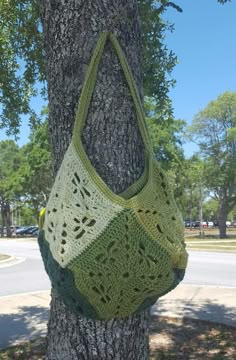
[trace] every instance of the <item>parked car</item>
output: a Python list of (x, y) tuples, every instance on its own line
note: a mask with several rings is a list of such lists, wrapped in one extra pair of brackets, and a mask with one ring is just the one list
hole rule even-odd
[(208, 222), (204, 221), (202, 223), (202, 227), (205, 228), (209, 227), (208, 226)]
[(30, 227), (28, 230), (27, 228), (26, 235), (33, 235), (35, 232), (36, 231), (38, 230), (38, 226), (34, 226)]
[(36, 226), (27, 226), (29, 227), (24, 227), (20, 229), (19, 228), (16, 232), (16, 235), (33, 235), (36, 230), (38, 230), (38, 227)]
[(22, 235), (27, 228), (28, 227), (21, 227), (16, 230), (16, 235)]
[[(233, 226), (231, 222), (230, 221), (226, 221), (226, 227), (228, 227)], [(214, 220), (214, 226), (218, 227), (219, 225), (219, 221), (218, 220)], [(235, 222), (235, 227), (236, 225), (236, 220)]]
[(200, 221), (194, 221), (193, 224), (193, 228), (197, 228), (200, 227)]
[(189, 228), (193, 227), (194, 223), (195, 222), (190, 220), (186, 220), (184, 221), (185, 227), (185, 228)]
[(185, 220), (185, 228), (196, 228), (200, 227), (200, 221), (196, 221), (192, 220), (191, 221), (187, 220)]

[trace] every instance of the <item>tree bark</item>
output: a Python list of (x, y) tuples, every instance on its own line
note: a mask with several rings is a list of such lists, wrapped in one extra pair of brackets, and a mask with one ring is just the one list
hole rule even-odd
[[(125, 53), (142, 97), (142, 85), (139, 54), (140, 34), (137, 0), (110, 0), (70, 0), (66, 2), (62, 0), (42, 0), (40, 4), (44, 35), (49, 97), (49, 129), (52, 143), (54, 176), (58, 170), (71, 138), (76, 108), (80, 94), (84, 77), (94, 48), (99, 36), (102, 31), (111, 31), (117, 36)], [(123, 191), (142, 175), (144, 168), (144, 148), (141, 136), (137, 125), (136, 116), (126, 83), (119, 64), (111, 45), (107, 43), (99, 69), (97, 81), (85, 126), (83, 133), (83, 143), (88, 156), (99, 174), (115, 194)], [(48, 347), (47, 356), (48, 360), (64, 359), (68, 360), (85, 359), (119, 359), (148, 360), (148, 339), (147, 335), (148, 321), (148, 316), (147, 312), (121, 320), (101, 321), (95, 321), (75, 316), (64, 306), (52, 289), (52, 298), (50, 318), (48, 328)]]
[(1, 227), (1, 231), (0, 236), (3, 237), (4, 237), (4, 232), (5, 220), (3, 206), (3, 201), (1, 201), (1, 223), (2, 221)]
[(10, 225), (11, 227), (10, 212), (10, 205), (8, 201), (2, 201), (1, 207), (2, 225), (2, 230), (4, 235), (4, 227), (6, 227), (6, 235), (7, 237), (11, 237), (11, 230)]
[(226, 224), (228, 211), (227, 206), (224, 199), (222, 199), (220, 200), (219, 213), (219, 235), (221, 239), (223, 239), (227, 237), (226, 232)]
[(10, 210), (10, 205), (8, 201), (6, 201), (5, 206), (5, 217), (6, 221), (5, 219), (6, 225), (6, 233), (7, 237), (11, 237), (11, 225)]

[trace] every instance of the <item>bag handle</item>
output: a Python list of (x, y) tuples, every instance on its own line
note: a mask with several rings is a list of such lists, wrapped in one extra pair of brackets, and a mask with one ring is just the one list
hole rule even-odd
[(130, 68), (123, 52), (116, 37), (112, 33), (104, 32), (100, 36), (92, 56), (90, 63), (88, 67), (83, 86), (76, 115), (72, 138), (72, 140), (75, 144), (78, 140), (78, 137), (81, 137), (82, 130), (84, 126), (95, 85), (97, 76), (98, 66), (100, 62), (106, 42), (109, 39), (113, 46), (116, 52), (117, 56), (119, 60), (129, 87), (130, 92), (133, 100), (138, 120), (138, 124), (144, 143), (147, 152), (152, 153), (152, 148), (151, 143), (145, 121), (145, 115), (143, 110), (142, 105), (135, 82)]

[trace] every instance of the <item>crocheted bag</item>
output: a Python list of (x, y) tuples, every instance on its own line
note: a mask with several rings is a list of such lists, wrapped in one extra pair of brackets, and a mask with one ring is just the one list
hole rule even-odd
[[(183, 278), (187, 262), (183, 233), (183, 221), (174, 201), (171, 189), (164, 173), (154, 159), (145, 123), (144, 115), (133, 77), (124, 55), (115, 36), (109, 33), (102, 33), (99, 39), (91, 60), (84, 83), (75, 122), (73, 136), (55, 180), (47, 205), (45, 213), (41, 214), (41, 228), (38, 239), (44, 264), (54, 289), (68, 307), (76, 313), (91, 318), (107, 320), (116, 317), (123, 317), (142, 311), (151, 305), (160, 297), (175, 287)], [(126, 191), (119, 195), (112, 192), (99, 176), (89, 160), (82, 145), (81, 136), (95, 84), (97, 71), (105, 44), (108, 38), (113, 45), (125, 75), (137, 114), (138, 124), (146, 150), (146, 163), (144, 175)]]

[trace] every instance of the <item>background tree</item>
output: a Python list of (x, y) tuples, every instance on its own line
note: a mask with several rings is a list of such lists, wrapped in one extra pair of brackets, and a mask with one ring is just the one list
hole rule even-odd
[[(193, 155), (192, 157), (183, 161), (181, 169), (182, 169), (182, 193), (178, 200), (179, 209), (180, 208), (185, 219), (189, 220), (190, 222), (196, 220), (203, 221), (203, 203), (207, 196), (208, 192), (207, 185), (204, 179), (204, 163), (197, 155)], [(203, 234), (203, 229), (200, 223), (200, 236), (204, 235)]]
[(219, 210), (218, 214), (219, 218), (220, 238), (226, 237), (226, 224), (227, 216), (234, 207), (236, 203), (236, 169), (235, 165), (236, 161), (236, 92), (226, 92), (219, 96), (216, 101), (211, 101), (206, 108), (197, 115), (194, 120), (190, 130), (194, 138), (199, 144), (201, 151), (201, 155), (205, 162), (205, 168), (204, 177), (212, 196), (219, 202)]
[(2, 221), (1, 236), (3, 236), (3, 227), (6, 226), (6, 233), (9, 238), (11, 236), (11, 232), (10, 228), (11, 224), (11, 210), (13, 203), (19, 199), (21, 190), (21, 180), (16, 174), (22, 162), (22, 158), (20, 153), (19, 148), (15, 142), (11, 140), (0, 141), (0, 199), (1, 213)]
[(173, 69), (177, 63), (177, 56), (170, 50), (168, 50), (165, 44), (165, 37), (168, 32), (173, 32), (174, 28), (173, 25), (163, 20), (162, 15), (169, 6), (174, 7), (177, 11), (182, 12), (182, 9), (172, 2), (167, 1), (145, 0), (138, 0), (139, 6), (142, 30), (142, 36), (141, 59), (144, 91), (144, 95), (149, 98), (147, 102), (155, 105), (155, 118), (160, 123), (172, 119), (173, 121), (173, 112), (171, 100), (168, 95), (170, 88), (174, 86), (175, 82), (171, 75)]
[(230, 214), (229, 218), (232, 220), (230, 221), (236, 222), (236, 205), (230, 213)]
[[(22, 215), (27, 213), (34, 217), (34, 223), (38, 216), (40, 209), (45, 206), (50, 190), (52, 182), (51, 159), (51, 153), (48, 138), (48, 124), (45, 122), (33, 129), (30, 136), (30, 140), (26, 145), (21, 148), (12, 140), (8, 140), (0, 142), (0, 194), (1, 214), (2, 218), (1, 222), (2, 226), (1, 234), (3, 235), (3, 227), (6, 226), (7, 230), (7, 236), (11, 235), (10, 226), (19, 225), (18, 223), (14, 224), (12, 221), (13, 216), (11, 216), (13, 212), (15, 213), (21, 210)], [(26, 208), (23, 210), (24, 205), (27, 204)]]
[(178, 204), (181, 197), (182, 199), (185, 187), (185, 163), (184, 152), (182, 147), (183, 141), (183, 134), (186, 124), (183, 120), (175, 120), (170, 112), (169, 117), (161, 117), (158, 111), (159, 106), (153, 98), (145, 97), (145, 109), (148, 127), (152, 143), (155, 156), (161, 165), (166, 171), (174, 193), (177, 202)]
[(52, 184), (52, 175), (51, 152), (48, 136), (48, 122), (46, 121), (41, 124), (34, 127), (32, 130), (30, 137), (30, 141), (24, 146), (21, 149), (23, 161), (21, 167), (19, 168), (18, 175), (23, 179), (22, 186), (22, 196), (24, 197), (24, 201), (28, 203), (34, 211), (34, 214), (37, 218), (41, 208), (46, 206), (46, 204)]
[(18, 135), (21, 121), (21, 114), (28, 115), (30, 124), (33, 125), (37, 120), (37, 115), (32, 107), (30, 103), (31, 98), (37, 95), (39, 91), (39, 83), (45, 80), (45, 71), (43, 58), (42, 39), (38, 7), (36, 1), (25, 0), (21, 1), (17, 0), (4, 1), (0, 1), (0, 51), (1, 55), (0, 62), (0, 101), (1, 105), (0, 118), (0, 128), (5, 128), (8, 134)]
[(213, 221), (217, 219), (218, 219), (218, 201), (214, 199), (210, 198), (209, 198), (203, 203), (203, 207), (204, 219), (209, 221)]

